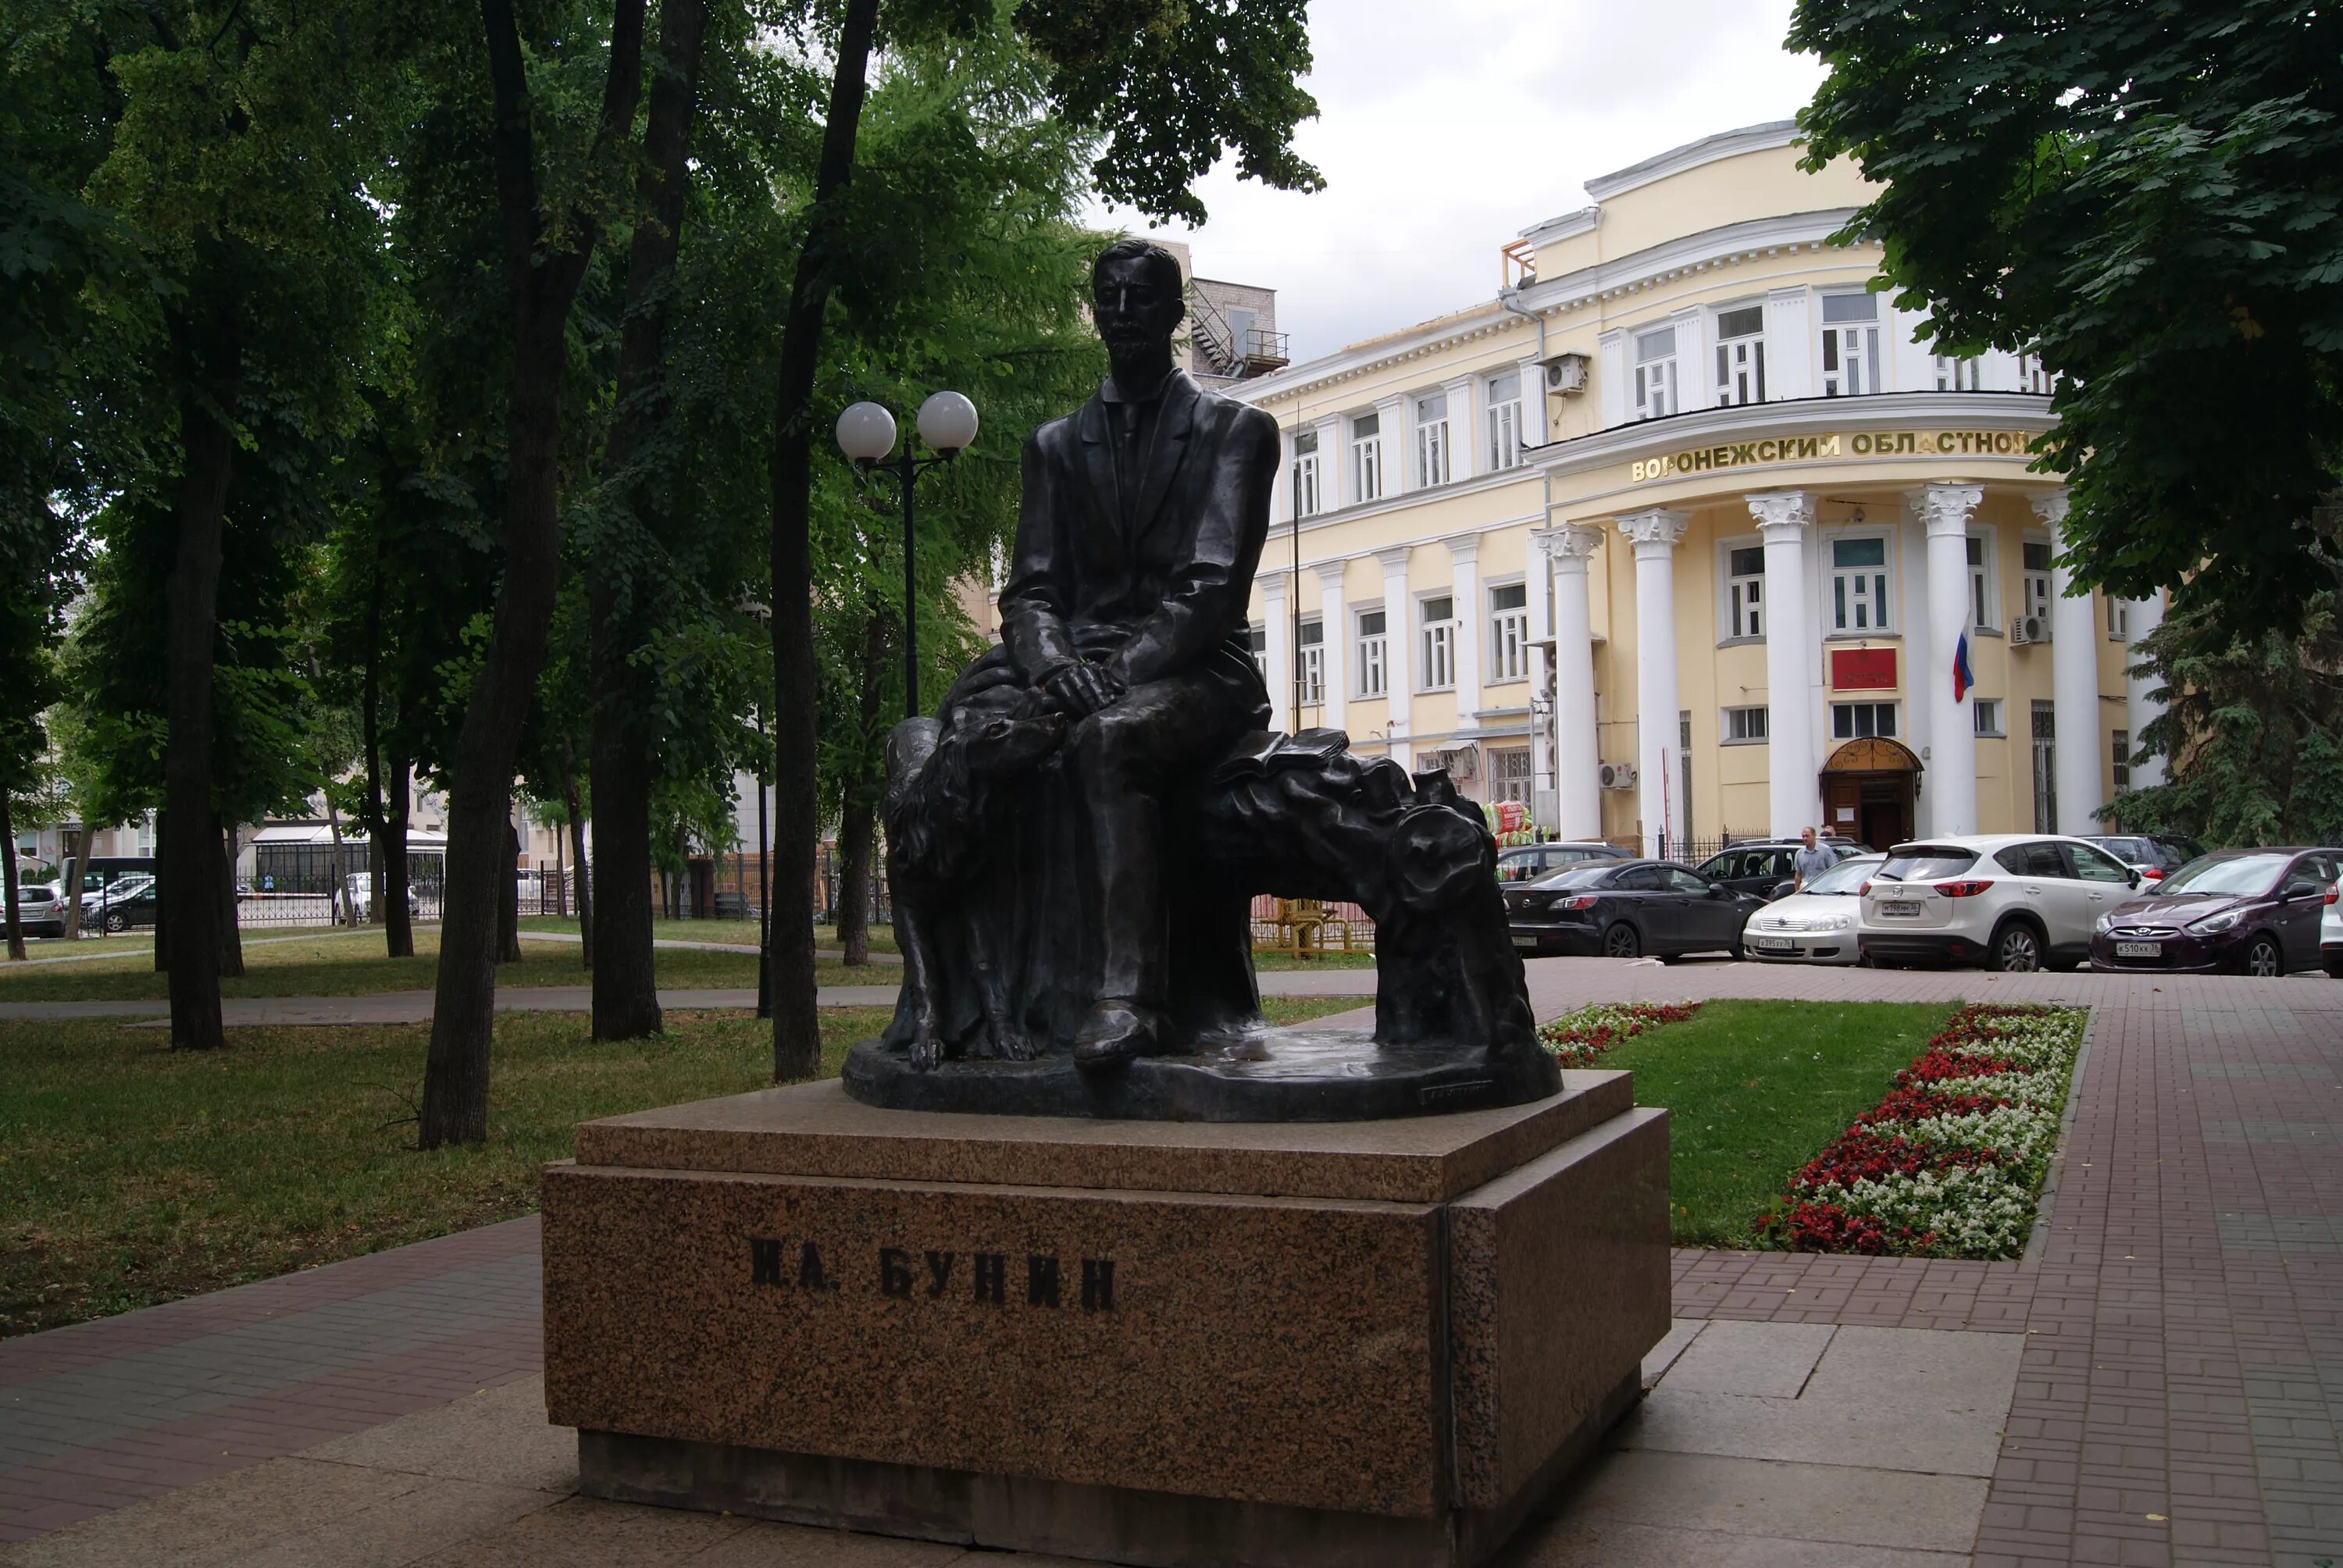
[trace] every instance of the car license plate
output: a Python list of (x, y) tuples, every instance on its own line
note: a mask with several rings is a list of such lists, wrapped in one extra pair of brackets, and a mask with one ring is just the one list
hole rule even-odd
[(1512, 940), (1514, 946), (1518, 949), (1535, 950), (1538, 945), (1538, 940), (1535, 937), (1514, 936)]
[(2162, 954), (2162, 943), (2157, 941), (2118, 941), (2116, 945), (2116, 955), (2119, 958), (2160, 958)]
[(1756, 945), (1761, 950), (1775, 951), (1795, 951), (1795, 942), (1789, 938), (1778, 937), (1758, 938)]
[(1889, 901), (1881, 903), (1877, 908), (1877, 912), (1880, 916), (1889, 918), (1916, 918), (1921, 913), (1921, 905), (1916, 901)]

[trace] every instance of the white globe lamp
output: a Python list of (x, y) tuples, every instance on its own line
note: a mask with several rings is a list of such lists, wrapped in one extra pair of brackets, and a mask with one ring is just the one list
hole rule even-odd
[(884, 407), (867, 400), (850, 405), (840, 414), (835, 427), (836, 439), (843, 454), (859, 463), (874, 463), (887, 457), (896, 445), (896, 425), (893, 417)]
[(930, 448), (949, 457), (971, 446), (979, 427), (978, 412), (970, 400), (960, 393), (947, 390), (935, 393), (924, 401), (918, 413), (917, 427), (920, 437)]

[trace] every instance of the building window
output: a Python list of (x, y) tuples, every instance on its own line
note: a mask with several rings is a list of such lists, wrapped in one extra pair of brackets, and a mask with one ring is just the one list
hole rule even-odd
[(2046, 623), (2051, 612), (2052, 578), (2051, 574), (2052, 548), (2046, 542), (2026, 541), (2023, 546), (2024, 582), (2024, 614), (2043, 619)]
[(1840, 632), (1885, 631), (1890, 625), (1886, 542), (1884, 537), (1837, 538), (1832, 542), (1832, 580), (1831, 598), (1834, 630)]
[(1527, 591), (1524, 583), (1494, 586), (1489, 589), (1490, 615), (1490, 638), (1489, 679), (1493, 682), (1516, 681), (1527, 678), (1528, 616), (1526, 608)]
[(1489, 799), (1493, 803), (1509, 801), (1527, 806), (1531, 802), (1533, 785), (1530, 749), (1525, 747), (1493, 748), (1485, 749), (1483, 753), (1489, 775)]
[(1447, 483), (1451, 476), (1447, 397), (1443, 392), (1419, 398), (1415, 404), (1416, 429), (1417, 487), (1429, 487)]
[(1321, 492), (1317, 431), (1299, 432), (1294, 438), (1294, 459), (1292, 467), (1293, 514), (1297, 518), (1315, 516), (1321, 509)]
[(2130, 737), (2128, 731), (2119, 729), (2112, 732), (2113, 785), (2116, 791), (2125, 791), (2130, 788)]
[(1359, 502), (1368, 502), (1380, 498), (1383, 493), (1383, 461), (1379, 413), (1371, 412), (1355, 417), (1352, 422), (1352, 460), (1353, 494)]
[(2037, 699), (2032, 702), (2031, 718), (2034, 819), (2034, 831), (2046, 833), (2056, 831), (2056, 729), (2055, 703)]
[(1486, 422), (1488, 470), (1493, 472), (1517, 466), (1521, 458), (1523, 416), (1520, 372), (1516, 371), (1491, 377), (1486, 387), (1487, 405)]
[(1268, 679), (1266, 627), (1262, 624), (1252, 624), (1246, 628), (1247, 644), (1256, 668), (1262, 674), (1264, 680)]
[(1897, 735), (1897, 703), (1885, 702), (1836, 703), (1832, 705), (1833, 736), (1840, 740), (1875, 737), (1892, 739)]
[(1966, 559), (1970, 577), (1972, 625), (1974, 628), (1986, 629), (1994, 628), (1996, 624), (1993, 615), (1996, 596), (1993, 592), (1988, 554), (1988, 540), (1981, 534), (1972, 533), (1966, 539)]
[(1357, 616), (1356, 664), (1358, 674), (1358, 694), (1362, 699), (1385, 696), (1387, 689), (1387, 646), (1385, 612), (1382, 609), (1362, 610)]
[(1324, 653), (1322, 618), (1302, 620), (1297, 628), (1296, 641), (1298, 657), (1299, 702), (1304, 705), (1321, 704), (1324, 699)]
[(1445, 596), (1421, 600), (1422, 631), (1422, 668), (1419, 673), (1419, 689), (1427, 692), (1453, 689), (1454, 681), (1454, 620), (1453, 598)]
[(1981, 361), (1978, 357), (1936, 355), (1933, 358), (1936, 389), (1939, 391), (1959, 391), (1973, 392), (1981, 390)]
[(1974, 725), (1975, 733), (1980, 738), (2005, 738), (2006, 734), (2003, 725), (2003, 707), (2000, 699), (1974, 699), (1973, 703)]
[(1823, 388), (1825, 396), (1861, 396), (1882, 391), (1878, 296), (1867, 292), (1828, 294), (1822, 297), (1823, 342)]
[(1718, 342), (1716, 352), (1717, 404), (1721, 407), (1748, 405), (1766, 400), (1763, 306), (1752, 306), (1719, 312), (1716, 320)]
[(1721, 740), (1725, 744), (1747, 744), (1765, 742), (1768, 732), (1768, 708), (1761, 705), (1728, 707), (1722, 709)]
[(1673, 327), (1640, 334), (1634, 340), (1634, 407), (1639, 420), (1664, 417), (1677, 412), (1675, 361), (1676, 334)]
[(2018, 357), (2017, 368), (2018, 391), (2046, 396), (2050, 390), (2048, 374), (2036, 355), (2022, 354)]
[(1762, 547), (1731, 548), (1727, 553), (1728, 574), (1727, 589), (1728, 637), (1754, 638), (1765, 636), (1764, 585), (1765, 552)]
[(2128, 642), (2128, 616), (2127, 601), (2111, 595), (2106, 598), (2107, 614), (2107, 634), (2109, 639), (2123, 642)]

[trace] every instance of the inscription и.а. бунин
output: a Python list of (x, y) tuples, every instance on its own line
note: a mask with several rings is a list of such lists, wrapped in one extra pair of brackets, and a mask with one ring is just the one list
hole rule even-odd
[(2036, 450), (2038, 440), (2019, 431), (1944, 431), (1862, 432), (1820, 436), (1772, 437), (1696, 447), (1632, 463), (1631, 484), (1702, 471), (1836, 457), (1956, 456), (2024, 457)]
[[(1009, 1254), (926, 1250), (916, 1262), (910, 1249), (885, 1246), (877, 1250), (875, 1269), (861, 1277), (874, 1281), (884, 1298), (940, 1300), (962, 1295), (979, 1304), (1008, 1304)], [(785, 1252), (790, 1250), (786, 1239), (749, 1237), (751, 1284), (781, 1288), (793, 1282), (800, 1291), (837, 1291), (845, 1282), (845, 1269), (834, 1248), (827, 1256), (818, 1242), (805, 1239), (794, 1246), (794, 1271), (785, 1270)], [(1028, 1307), (1058, 1308), (1061, 1303), (1061, 1269), (1058, 1255), (1028, 1253), (1025, 1258), (1024, 1301)], [(1085, 1312), (1101, 1312), (1114, 1310), (1115, 1263), (1111, 1258), (1081, 1258), (1079, 1302)]]

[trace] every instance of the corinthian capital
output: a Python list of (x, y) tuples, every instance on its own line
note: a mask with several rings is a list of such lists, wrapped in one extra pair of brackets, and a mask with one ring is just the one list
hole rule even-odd
[(1531, 543), (1551, 560), (1584, 562), (1600, 544), (1603, 537), (1599, 529), (1578, 524), (1566, 525), (1534, 530), (1530, 536)]
[(1928, 536), (1951, 535), (1966, 537), (1970, 517), (1982, 500), (1983, 487), (1976, 483), (1932, 483), (1922, 487), (1914, 498)]
[(2068, 489), (2062, 487), (2036, 494), (2030, 498), (2030, 504), (2036, 516), (2048, 527), (2055, 531), (2061, 528), (2068, 513), (2070, 501)]
[(1744, 498), (1763, 535), (1772, 538), (1778, 533), (1795, 537), (1815, 520), (1815, 496), (1810, 492), (1800, 490), (1786, 490), (1751, 494)]
[(1681, 540), (1688, 527), (1688, 512), (1665, 508), (1654, 508), (1619, 516), (1615, 520), (1622, 536), (1637, 548), (1640, 555), (1646, 547), (1670, 550)]

